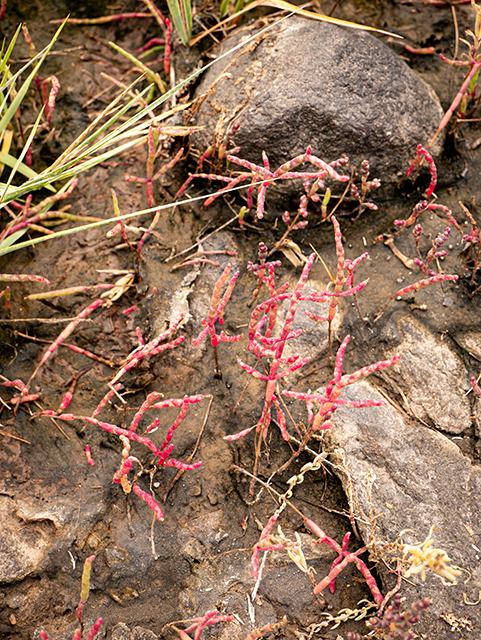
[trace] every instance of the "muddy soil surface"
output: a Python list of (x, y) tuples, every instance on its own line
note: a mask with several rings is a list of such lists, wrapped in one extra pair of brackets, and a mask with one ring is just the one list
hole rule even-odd
[[(87, 628), (100, 616), (104, 621), (99, 637), (115, 637), (114, 625), (121, 622), (171, 639), (177, 634), (165, 624), (199, 615), (214, 608), (239, 616), (230, 628), (215, 626), (204, 632), (204, 638), (243, 638), (252, 630), (246, 597), (255, 585), (250, 571), (251, 549), (277, 506), (275, 494), (256, 486), (256, 500), (249, 496), (250, 480), (232, 465), (252, 471), (254, 463), (254, 433), (231, 444), (222, 438), (255, 424), (262, 410), (264, 382), (252, 379), (237, 366), (237, 356), (253, 365), (245, 346), (255, 278), (245, 265), (256, 260), (260, 240), (272, 247), (281, 234), (279, 222), (269, 218), (261, 224), (250, 219), (243, 230), (236, 221), (201, 243), (203, 250), (233, 249), (237, 257), (216, 256), (222, 268), (229, 259), (241, 272), (225, 314), (224, 330), (229, 334), (245, 333), (243, 342), (218, 345), (222, 378), (215, 377), (212, 346), (192, 347), (191, 340), (201, 331), (213, 286), (222, 269), (208, 264), (189, 266), (173, 271), (174, 257), (233, 218), (232, 210), (221, 199), (205, 209), (197, 202), (164, 214), (138, 259), (125, 243), (96, 229), (3, 257), (1, 272), (41, 274), (49, 278), (53, 289), (115, 281), (125, 271), (135, 273), (135, 283), (117, 300), (80, 325), (68, 340), (100, 357), (97, 362), (61, 346), (32, 382), (31, 392), (41, 394), (37, 402), (13, 410), (8, 389), (1, 390), (0, 501), (4, 524), (0, 594), (0, 637), (21, 640), (36, 638), (41, 627), (55, 640), (73, 637), (83, 561), (95, 554), (90, 597), (84, 613)], [(394, 300), (376, 324), (373, 317), (395, 291), (415, 278), (383, 243), (373, 244), (379, 234), (392, 232), (392, 220), (407, 217), (427, 184), (405, 184), (396, 197), (378, 201), (379, 209), (353, 221), (347, 206), (340, 216), (346, 254), (350, 260), (368, 250), (371, 257), (356, 270), (358, 281), (370, 277), (369, 285), (358, 297), (364, 321), (349, 298), (344, 306), (333, 349), (348, 333), (353, 337), (344, 362), (345, 373), (385, 358), (386, 329), (393, 314), (407, 312), (449, 343), (473, 376), (480, 370), (480, 353), (463, 347), (456, 336), (480, 332), (479, 295), (472, 292), (480, 283), (465, 266), (464, 245), (455, 235), (442, 266), (444, 272), (460, 274), (459, 281), (425, 289), (407, 300)], [(74, 378), (78, 378), (69, 412), (79, 416), (91, 416), (113, 376), (137, 343), (136, 326), (147, 341), (167, 329), (183, 310), (185, 321), (177, 333), (187, 339), (177, 348), (144, 360), (123, 378), (123, 403), (115, 397), (99, 418), (119, 426), (128, 425), (149, 392), (158, 391), (167, 399), (202, 393), (204, 400), (190, 407), (186, 420), (175, 434), (173, 455), (184, 462), (194, 452), (202, 466), (179, 477), (173, 467), (149, 475), (150, 453), (137, 444), (132, 450), (146, 469), (138, 486), (155, 494), (166, 518), (156, 522), (146, 503), (111, 482), (123, 450), (118, 437), (80, 419), (72, 422), (31, 415), (43, 409), (55, 409)], [(132, 51), (156, 34), (152, 20), (89, 27), (66, 26), (41, 75), (56, 74), (62, 84), (54, 119), (56, 134), (33, 150), (37, 169), (52, 161), (106, 104), (112, 92), (93, 98), (109, 85), (99, 73), (124, 77), (129, 66), (104, 44), (111, 40)], [(326, 602), (313, 596), (309, 578), (281, 555), (269, 558), (254, 606), (256, 626), (288, 618), (280, 638), (345, 638), (348, 631), (366, 632), (364, 621), (349, 621), (338, 629), (314, 626), (344, 608), (355, 609), (363, 598), (371, 599), (370, 591), (352, 564), (339, 576), (334, 595), (326, 590)], [(12, 286), (12, 320), (1, 310), (1, 375), (27, 382), (46, 347), (75, 315), (95, 298), (88, 293), (41, 302), (24, 300), (25, 295), (40, 290), (40, 285), (26, 283)], [(398, 31), (415, 47), (433, 46), (450, 58), (454, 53), (455, 32), (451, 7), (386, 3), (339, 3), (334, 15)], [(146, 148), (138, 148), (82, 177), (70, 201), (74, 213), (106, 218), (113, 216), (111, 189), (116, 190), (122, 213), (146, 208), (143, 184), (125, 183), (124, 174), (145, 175)], [(458, 213), (460, 199), (480, 220), (475, 206), (480, 183), (481, 159), (475, 143), (481, 132), (477, 121), (463, 124), (454, 140), (448, 140), (440, 171), (439, 201)], [(327, 464), (296, 488), (294, 506), (339, 541), (350, 528), (348, 501), (339, 480)], [(10, 2), (1, 26), (7, 36), (21, 19), (26, 21), (37, 48), (44, 46), (55, 30), (48, 20), (76, 12), (74, 3)], [(462, 81), (462, 71), (442, 63), (436, 56), (417, 56), (384, 38), (435, 89), (445, 109)], [(332, 271), (336, 264), (332, 228), (314, 213), (306, 230), (291, 235), (306, 256), (315, 248)], [(265, 481), (289, 460), (295, 444), (287, 445), (273, 422), (261, 454), (260, 477)], [(317, 389), (331, 378), (325, 341), (296, 378), (295, 390)], [(272, 488), (283, 494), (287, 481), (323, 447), (323, 441), (312, 439), (310, 449), (272, 479)], [(318, 581), (329, 572), (335, 553), (305, 543), (304, 550)], [(164, 179), (156, 193), (157, 203), (169, 200), (194, 164), (185, 163)], [(279, 521), (288, 538), (308, 533), (301, 516), (287, 508)], [(474, 422), (472, 428), (454, 441), (474, 462), (480, 457)], [(176, 41), (177, 77), (197, 64), (196, 52), (186, 53)], [(278, 253), (283, 262), (277, 281), (296, 283), (301, 271)], [(460, 34), (475, 23), (470, 7), (455, 5)], [(396, 247), (409, 257), (416, 256), (412, 235), (407, 231), (396, 238)], [(425, 628), (423, 638), (452, 638), (447, 622)], [(404, 400), (381, 375), (370, 379), (401, 407)], [(94, 7), (97, 14), (138, 10), (137, 2)], [(444, 220), (433, 212), (424, 221), (426, 235), (443, 231)], [(158, 444), (177, 413), (162, 409), (160, 430), (152, 436)], [(309, 279), (327, 285), (328, 277), (320, 261), (315, 263)], [(301, 402), (289, 404), (293, 419), (307, 421)], [(150, 217), (131, 219), (129, 225), (147, 227)], [(83, 451), (88, 443), (96, 465), (90, 467)], [(159, 163), (167, 161), (176, 147), (168, 144)], [(29, 55), (25, 45), (16, 52), (18, 60)], [(353, 535), (352, 550), (364, 544)], [(392, 588), (394, 578), (387, 576), (384, 586)], [(192, 195), (206, 193), (200, 183)]]

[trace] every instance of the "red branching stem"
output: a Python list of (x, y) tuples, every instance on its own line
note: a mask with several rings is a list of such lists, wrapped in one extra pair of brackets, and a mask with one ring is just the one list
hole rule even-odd
[(309, 519), (305, 519), (306, 524), (319, 538), (318, 543), (326, 542), (337, 552), (342, 560), (336, 559), (331, 567), (330, 573), (318, 584), (314, 590), (314, 594), (321, 592), (326, 586), (331, 585), (332, 582), (342, 570), (349, 562), (354, 562), (366, 581), (377, 604), (381, 605), (383, 601), (383, 597), (378, 587), (374, 578), (366, 565), (358, 556), (367, 550), (365, 546), (353, 553), (347, 552), (347, 543), (349, 539), (345, 537), (342, 546), (323, 532), (318, 525)]
[(71, 322), (66, 327), (52, 344), (48, 347), (41, 360), (30, 377), (28, 384), (28, 386), (38, 372), (39, 370), (56, 350), (76, 328), (81, 321), (87, 317), (98, 307), (103, 303), (103, 299), (97, 299), (78, 314), (76, 318)]
[[(46, 118), (45, 127), (49, 127), (51, 122), (52, 117), (56, 102), (56, 97), (58, 93), (60, 88), (60, 84), (56, 76), (52, 75), (43, 80), (42, 85), (42, 99), (45, 109), (45, 114)], [(47, 87), (48, 84), (51, 84), (51, 89), (50, 94), (48, 94)]]
[[(282, 357), (287, 340), (297, 337), (302, 332), (299, 330), (291, 331), (298, 304), (303, 298), (302, 292), (315, 258), (315, 254), (310, 255), (293, 293), (286, 293), (275, 295), (265, 302), (255, 307), (251, 315), (248, 336), (248, 349), (259, 358), (266, 357), (273, 357), (268, 374), (260, 373), (253, 367), (239, 360), (238, 362), (242, 369), (254, 377), (267, 381), (262, 414), (255, 427), (262, 440), (266, 438), (270, 422), (272, 402), (276, 406), (282, 435), (285, 440), (289, 439), (282, 410), (275, 395), (277, 380), (288, 375), (301, 367), (309, 361), (309, 357), (300, 360), (299, 354), (286, 359)], [(290, 299), (290, 303), (282, 329), (280, 337), (276, 338), (269, 337), (276, 318), (269, 315), (269, 329), (263, 337), (261, 331), (267, 319), (264, 313), (275, 307), (284, 299)], [(227, 440), (232, 441), (245, 435), (251, 430), (248, 429), (234, 435), (226, 436)], [(288, 365), (284, 370), (279, 370), (281, 365)], [(274, 287), (273, 280), (269, 287), (272, 291)]]
[(424, 148), (422, 144), (419, 144), (417, 148), (417, 154), (415, 159), (406, 172), (406, 176), (410, 175), (423, 157), (425, 158), (428, 164), (431, 177), (431, 181), (426, 193), (426, 197), (429, 198), (433, 193), (435, 189), (437, 182), (437, 171), (436, 166), (432, 157), (428, 150)]
[(122, 383), (118, 383), (112, 387), (102, 399), (93, 413), (92, 416), (94, 418), (99, 415), (102, 410), (116, 394), (122, 387)]
[(164, 32), (165, 45), (164, 54), (164, 71), (167, 77), (169, 76), (170, 68), (171, 47), (172, 27), (170, 20), (164, 16), (154, 3), (153, 0), (142, 0), (147, 6), (149, 10)]
[(156, 456), (160, 456), (162, 452), (150, 439), (142, 436), (132, 431), (104, 422), (98, 420), (94, 418), (83, 416), (76, 416), (73, 414), (60, 414), (59, 419), (67, 421), (76, 420), (74, 419), (85, 420), (91, 424), (95, 424), (106, 431), (107, 431), (116, 435), (122, 435), (141, 444), (146, 445), (152, 452)]
[(162, 510), (153, 497), (148, 493), (140, 489), (139, 485), (133, 484), (132, 490), (137, 496), (146, 502), (150, 509), (154, 511), (157, 520), (162, 521), (164, 520), (164, 515)]
[(221, 291), (229, 276), (231, 265), (229, 262), (214, 286), (211, 300), (211, 304), (208, 312), (207, 319), (202, 318), (201, 321), (204, 328), (197, 337), (192, 339), (193, 346), (199, 346), (205, 338), (209, 335), (215, 351), (216, 363), (216, 375), (219, 377), (220, 373), (217, 358), (216, 346), (221, 342), (236, 342), (241, 340), (244, 335), (227, 336), (222, 330), (220, 334), (216, 334), (215, 325), (218, 319), (222, 326), (223, 320), (224, 309), (231, 296), (235, 283), (239, 275), (239, 270), (235, 273), (227, 285), (224, 295), (221, 298)]
[[(256, 216), (260, 219), (264, 217), (265, 197), (267, 188), (279, 179), (301, 179), (304, 181), (311, 179), (322, 181), (328, 175), (335, 180), (340, 182), (344, 182), (349, 180), (348, 176), (339, 175), (332, 165), (311, 154), (311, 147), (308, 147), (306, 153), (300, 155), (281, 165), (276, 171), (272, 172), (267, 155), (263, 152), (263, 162), (264, 166), (257, 165), (247, 160), (235, 156), (231, 154), (227, 155), (227, 160), (245, 168), (251, 171), (251, 175), (252, 183), (248, 193), (248, 208), (250, 209), (252, 205), (252, 192), (255, 188), (254, 184), (261, 179), (261, 184), (258, 189)], [(295, 172), (291, 171), (301, 164), (311, 163), (318, 168), (318, 172), (314, 173)], [(226, 188), (224, 188), (209, 199), (211, 203)], [(247, 174), (241, 174), (244, 181), (247, 177)]]
[(253, 576), (254, 581), (257, 581), (259, 573), (258, 570), (258, 564), (259, 554), (261, 550), (266, 550), (265, 542), (270, 533), (273, 526), (277, 520), (280, 515), (276, 512), (268, 521), (259, 538), (258, 542), (255, 544), (251, 560), (251, 564)]
[(184, 316), (181, 315), (177, 321), (172, 324), (170, 328), (148, 343), (138, 347), (128, 356), (127, 363), (121, 368), (110, 382), (111, 386), (115, 384), (125, 373), (137, 365), (142, 358), (160, 353), (168, 349), (174, 348), (180, 344), (186, 339), (182, 335), (172, 341), (159, 346), (160, 343), (174, 333), (179, 324)]
[(169, 407), (179, 407), (180, 410), (178, 415), (169, 429), (165, 438), (160, 448), (162, 451), (171, 441), (174, 433), (186, 417), (189, 405), (202, 401), (203, 396), (198, 394), (191, 396), (186, 395), (181, 399), (172, 399), (160, 402), (154, 405), (154, 408), (159, 409)]
[(86, 445), (85, 448), (85, 452), (88, 463), (90, 466), (94, 466), (95, 463), (94, 462), (89, 445)]
[[(340, 399), (339, 397), (343, 388), (352, 384), (361, 378), (365, 377), (376, 371), (398, 364), (401, 356), (397, 354), (390, 360), (378, 362), (362, 368), (352, 374), (342, 375), (343, 358), (350, 336), (346, 336), (337, 352), (334, 371), (334, 378), (327, 384), (325, 392), (322, 396), (316, 394), (295, 392), (284, 390), (283, 395), (305, 401), (308, 414), (308, 424), (312, 426), (312, 430), (322, 430), (333, 426), (329, 420), (338, 406), (349, 406), (355, 408), (381, 406), (386, 403), (382, 401), (353, 401)], [(313, 402), (319, 405), (317, 412), (313, 412)]]
[[(204, 616), (192, 619), (192, 625), (181, 632), (184, 634), (179, 636), (183, 639), (186, 638), (190, 640), (188, 635), (186, 634), (194, 632), (194, 640), (199, 640), (205, 627), (213, 625), (222, 622), (229, 622), (235, 618), (233, 616), (225, 615), (220, 615), (217, 610), (213, 610), (207, 612)], [(176, 629), (180, 635), (181, 630)]]
[(435, 283), (447, 281), (454, 281), (458, 280), (459, 276), (457, 275), (442, 275), (438, 274), (428, 278), (421, 280), (398, 291), (395, 295), (399, 297), (413, 291), (416, 292), (423, 288)]
[(131, 422), (130, 427), (130, 431), (136, 431), (137, 427), (145, 412), (150, 408), (152, 404), (156, 402), (162, 395), (160, 392), (153, 392), (148, 395), (146, 400), (141, 406), (139, 410), (135, 415)]

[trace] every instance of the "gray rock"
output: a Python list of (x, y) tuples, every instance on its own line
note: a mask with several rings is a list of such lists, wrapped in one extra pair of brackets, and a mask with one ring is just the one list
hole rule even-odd
[[(54, 566), (66, 570), (70, 569), (72, 560), (68, 553), (73, 541), (85, 538), (89, 530), (105, 510), (101, 502), (91, 501), (91, 494), (81, 480), (77, 490), (78, 506), (70, 499), (60, 495), (40, 501), (36, 500), (11, 499), (1, 495), (0, 504), (0, 520), (2, 524), (0, 531), (0, 573), (2, 582), (11, 583)], [(78, 524), (76, 517), (80, 504), (83, 515), (82, 525)]]
[[(196, 123), (205, 128), (194, 135), (195, 145), (203, 151), (215, 137), (219, 140), (233, 123), (241, 122), (233, 141), (242, 148), (239, 156), (262, 165), (261, 153), (265, 149), (273, 169), (312, 146), (312, 152), (330, 163), (346, 154), (353, 164), (366, 157), (371, 164), (371, 176), (381, 178), (384, 184), (400, 180), (397, 172), (407, 168), (414, 157), (417, 143), (427, 144), (435, 132), (443, 113), (438, 99), (433, 90), (388, 47), (369, 34), (294, 16), (268, 32), (256, 48), (238, 59), (235, 66), (228, 69), (229, 76), (220, 81), (201, 109)], [(206, 91), (226, 67), (232, 57), (227, 56), (208, 70), (199, 87), (197, 96)], [(239, 42), (239, 35), (217, 49), (219, 55)], [(432, 150), (435, 156), (440, 152), (441, 144), (437, 143)], [(245, 104), (240, 110), (234, 111), (244, 100)], [(213, 108), (212, 103), (221, 108), (221, 113)]]
[[(353, 504), (356, 513), (362, 515), (358, 525), (366, 541), (370, 534), (369, 519), (370, 505), (361, 474), (374, 473), (376, 478), (372, 491), (372, 507), (378, 515), (376, 538), (381, 543), (394, 541), (402, 530), (411, 529), (413, 533), (404, 535), (403, 539), (409, 544), (426, 539), (431, 526), (435, 526), (433, 547), (444, 550), (457, 565), (468, 571), (471, 576), (464, 572), (458, 580), (458, 586), (446, 586), (433, 574), (428, 571), (425, 584), (417, 575), (402, 584), (402, 591), (409, 603), (422, 597), (430, 597), (434, 602), (422, 616), (423, 621), (416, 630), (438, 638), (447, 637), (449, 628), (438, 616), (453, 614), (457, 619), (468, 615), (475, 635), (479, 636), (481, 619), (479, 608), (467, 605), (463, 600), (463, 592), (469, 602), (477, 602), (481, 581), (481, 571), (479, 567), (479, 534), (481, 523), (478, 500), (481, 483), (480, 468), (463, 455), (456, 445), (443, 435), (420, 425), (412, 425), (392, 406), (388, 404), (382, 407), (358, 409), (339, 407), (333, 418), (334, 427), (328, 432), (331, 446), (344, 450), (352, 478)], [(352, 400), (381, 400), (385, 399), (366, 381), (361, 381), (343, 391), (342, 397)], [(385, 576), (384, 593), (393, 585), (393, 576)], [(473, 637), (465, 630), (457, 638)], [(347, 485), (347, 477), (340, 473), (343, 483)]]
[(410, 316), (402, 314), (395, 317), (391, 325), (398, 344), (389, 356), (399, 351), (402, 355), (400, 363), (395, 369), (384, 371), (384, 378), (395, 380), (404, 393), (410, 411), (416, 418), (433, 423), (436, 428), (454, 435), (459, 434), (471, 427), (471, 417), (469, 399), (464, 395), (470, 388), (467, 372), (460, 358), (451, 350), (446, 341), (436, 339), (429, 330)]

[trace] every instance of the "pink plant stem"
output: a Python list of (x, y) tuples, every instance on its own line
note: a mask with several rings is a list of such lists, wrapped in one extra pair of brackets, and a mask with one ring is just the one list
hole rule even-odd
[(267, 523), (260, 536), (258, 541), (254, 547), (254, 550), (251, 561), (252, 572), (254, 581), (257, 581), (259, 573), (258, 572), (258, 562), (260, 550), (263, 548), (262, 545), (267, 538), (273, 526), (279, 517), (279, 513), (274, 513)]
[(429, 198), (433, 193), (435, 189), (437, 182), (437, 171), (436, 166), (432, 157), (428, 150), (426, 150), (420, 143), (417, 148), (417, 154), (415, 159), (406, 172), (405, 176), (409, 176), (422, 158), (424, 157), (428, 163), (429, 169), (431, 176), (431, 181), (426, 193), (426, 197)]
[(459, 276), (455, 275), (438, 275), (440, 274), (421, 280), (398, 291), (395, 295), (399, 297), (413, 291), (417, 292), (421, 289), (435, 283), (447, 281), (454, 281), (458, 280)]
[(35, 275), (19, 274), (0, 274), (0, 281), (11, 282), (40, 282), (49, 285), (50, 281), (46, 278), (42, 276)]
[(152, 0), (142, 0), (147, 6), (152, 15), (157, 21), (164, 33), (165, 42), (164, 57), (164, 71), (167, 77), (169, 76), (170, 68), (171, 46), (172, 27), (169, 19), (164, 17), (160, 10), (157, 7)]
[(128, 357), (128, 361), (113, 378), (110, 382), (110, 385), (114, 385), (126, 372), (137, 365), (142, 358), (169, 349), (174, 348), (183, 342), (185, 338), (181, 336), (166, 344), (159, 346), (160, 341), (161, 342), (174, 333), (174, 332), (184, 316), (181, 315), (177, 321), (167, 330), (161, 334), (156, 338), (147, 344), (134, 350)]
[(136, 310), (138, 305), (134, 305), (132, 306), (127, 308), (122, 311), (122, 314), (125, 315), (129, 314), (135, 311)]
[[(51, 121), (56, 102), (56, 97), (58, 93), (60, 88), (60, 84), (56, 76), (50, 76), (43, 80), (42, 85), (42, 98), (45, 109), (46, 120), (45, 124), (46, 128), (50, 126)], [(50, 94), (47, 94), (47, 84), (51, 84), (51, 89)]]
[(477, 383), (476, 378), (472, 376), (471, 381), (472, 387), (474, 392), (478, 395), (481, 396), (481, 389)]
[(96, 556), (92, 555), (85, 560), (82, 577), (81, 588), (80, 600), (76, 610), (76, 616), (79, 621), (81, 621), (83, 610), (89, 596), (90, 588), (90, 583), (91, 565)]
[(16, 380), (1, 382), (2, 386), (9, 387), (13, 387), (17, 389), (24, 395), (28, 395), (28, 387), (19, 379), (14, 379)]
[(445, 127), (456, 109), (460, 103), (472, 80), (480, 68), (481, 66), (481, 60), (473, 63), (470, 70), (453, 101), (451, 105), (446, 112), (439, 125), (436, 133), (429, 145), (428, 148), (430, 148), (439, 134)]
[(89, 465), (94, 466), (95, 463), (94, 462), (89, 445), (86, 445), (85, 448), (85, 452), (87, 459)]
[(84, 420), (92, 424), (94, 424), (107, 431), (116, 435), (122, 435), (141, 444), (146, 445), (152, 452), (156, 456), (160, 456), (162, 452), (151, 440), (145, 437), (141, 436), (134, 432), (105, 422), (100, 421), (95, 418), (91, 418), (86, 416), (76, 416), (73, 414), (60, 414), (59, 419), (67, 421), (76, 420), (74, 419)]
[(156, 502), (153, 496), (142, 490), (135, 483), (132, 488), (133, 492), (140, 498), (146, 502), (150, 509), (154, 511), (156, 517), (160, 522), (164, 520), (164, 515), (162, 510), (160, 506)]
[(194, 640), (199, 640), (204, 628), (220, 622), (228, 622), (234, 619), (234, 616), (220, 615), (216, 609), (208, 612), (202, 617), (192, 619), (193, 624), (187, 630), (177, 630), (182, 640), (186, 639), (191, 640), (191, 639), (187, 634), (195, 631)]
[(61, 333), (58, 337), (47, 350), (39, 363), (30, 377), (28, 384), (29, 385), (39, 370), (56, 350), (61, 343), (74, 331), (78, 324), (103, 303), (103, 299), (97, 299), (82, 311), (78, 315)]
[(0, 19), (3, 17), (7, 8), (7, 0), (0, 0)]
[(152, 404), (156, 402), (163, 395), (159, 392), (151, 392), (147, 397), (145, 401), (141, 406), (139, 410), (135, 415), (131, 422), (130, 427), (131, 432), (136, 430), (141, 419), (145, 412), (150, 408)]
[(103, 623), (103, 619), (99, 618), (94, 624), (91, 630), (87, 634), (85, 640), (94, 640), (94, 639), (98, 632), (102, 623)]
[(340, 567), (344, 568), (348, 562), (355, 562), (359, 570), (365, 579), (377, 604), (381, 605), (383, 601), (383, 597), (376, 583), (374, 578), (363, 561), (356, 557), (365, 551), (365, 547), (351, 554), (345, 550), (336, 542), (324, 533), (316, 523), (306, 518), (305, 523), (319, 538), (319, 543), (326, 542), (342, 556), (344, 557), (341, 563), (334, 567), (333, 575), (330, 574), (320, 582), (314, 590), (314, 595), (323, 590), (341, 571)]
[[(104, 24), (118, 20), (134, 18), (153, 18), (152, 14), (148, 13), (130, 12), (118, 14), (96, 18), (84, 19), (69, 18), (65, 21), (70, 24), (83, 25), (87, 25)], [(60, 24), (66, 20), (63, 19), (50, 20), (50, 24)]]
[(130, 456), (123, 460), (119, 469), (114, 473), (113, 480), (114, 483), (118, 484), (122, 482), (122, 478), (127, 475), (131, 470), (134, 462), (140, 462), (135, 456)]

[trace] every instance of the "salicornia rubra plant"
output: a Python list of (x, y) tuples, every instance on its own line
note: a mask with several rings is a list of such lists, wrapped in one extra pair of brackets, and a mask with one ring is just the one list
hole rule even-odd
[(305, 401), (308, 412), (308, 427), (313, 431), (324, 430), (332, 427), (331, 417), (338, 406), (346, 406), (358, 408), (366, 407), (381, 406), (386, 403), (382, 401), (353, 401), (340, 398), (342, 389), (375, 372), (397, 364), (401, 358), (401, 354), (397, 354), (390, 360), (382, 361), (366, 366), (351, 374), (342, 375), (342, 368), (345, 351), (351, 336), (346, 336), (338, 350), (335, 363), (334, 378), (327, 384), (324, 394), (301, 393), (287, 390), (283, 390), (283, 395)]
[[(72, 640), (81, 640), (84, 632), (84, 626), (82, 620), (83, 610), (89, 596), (90, 588), (90, 576), (92, 563), (96, 556), (90, 556), (85, 560), (82, 577), (80, 600), (75, 612), (80, 628), (75, 632)], [(97, 634), (104, 619), (99, 618), (92, 627), (85, 637), (85, 640), (93, 640)], [(47, 633), (43, 630), (39, 631), (40, 640), (49, 640)]]
[[(328, 176), (337, 182), (345, 182), (349, 180), (348, 176), (341, 175), (335, 170), (349, 162), (346, 157), (328, 164), (311, 153), (311, 147), (307, 147), (306, 154), (302, 154), (283, 164), (275, 171), (270, 171), (270, 164), (267, 155), (263, 151), (263, 167), (233, 155), (227, 154), (226, 158), (228, 161), (248, 169), (251, 173), (242, 173), (232, 177), (201, 173), (191, 175), (178, 192), (176, 197), (180, 196), (195, 177), (200, 177), (212, 180), (218, 180), (226, 182), (226, 186), (215, 193), (205, 201), (204, 206), (208, 206), (218, 197), (230, 189), (247, 180), (252, 180), (247, 192), (247, 207), (250, 211), (253, 206), (253, 193), (257, 186), (257, 197), (256, 218), (263, 219), (265, 211), (265, 201), (267, 188), (278, 180), (299, 179), (303, 180), (305, 189), (309, 197), (313, 197), (318, 189), (324, 187), (324, 182)], [(303, 164), (313, 164), (319, 171), (309, 172), (292, 171)], [(310, 180), (315, 180), (314, 186), (310, 187)]]
[[(368, 280), (354, 286), (354, 270), (362, 260), (370, 258), (367, 252), (353, 261), (346, 259), (342, 242), (342, 236), (340, 226), (336, 218), (332, 215), (332, 220), (334, 227), (335, 240), (337, 260), (337, 268), (336, 277), (334, 283), (334, 291), (331, 295), (326, 292), (321, 293), (319, 297), (319, 302), (324, 301), (326, 295), (330, 295), (329, 302), (329, 308), (327, 317), (321, 317), (308, 310), (306, 311), (306, 315), (316, 322), (328, 322), (329, 365), (332, 365), (332, 323), (335, 317), (340, 298), (350, 295), (356, 296), (357, 292), (366, 286)], [(345, 286), (347, 291), (342, 291)]]
[(335, 587), (335, 579), (349, 562), (354, 562), (364, 578), (374, 598), (375, 602), (380, 606), (383, 602), (384, 598), (381, 593), (373, 576), (364, 562), (358, 556), (367, 551), (367, 547), (363, 547), (354, 552), (348, 552), (347, 547), (349, 543), (350, 535), (349, 531), (344, 537), (342, 545), (340, 545), (326, 534), (318, 525), (309, 519), (305, 519), (306, 525), (320, 538), (316, 541), (318, 544), (325, 542), (335, 550), (339, 555), (333, 562), (329, 574), (322, 580), (317, 585), (314, 590), (315, 594), (320, 593), (325, 587), (329, 586), (331, 593), (334, 593)]
[(221, 342), (236, 342), (242, 339), (242, 334), (231, 336), (226, 335), (224, 331), (219, 334), (216, 333), (215, 324), (218, 320), (222, 326), (224, 317), (224, 309), (232, 293), (236, 281), (240, 272), (238, 271), (233, 275), (228, 284), (222, 297), (221, 292), (224, 285), (227, 281), (231, 269), (231, 265), (227, 264), (223, 272), (215, 284), (212, 295), (210, 308), (208, 312), (207, 319), (201, 318), (204, 328), (198, 336), (191, 341), (194, 346), (199, 346), (209, 334), (214, 350), (215, 364), (215, 378), (221, 377), (217, 351), (217, 345)]
[[(225, 615), (221, 615), (217, 610), (213, 610), (207, 612), (204, 616), (191, 619), (192, 624), (187, 629), (183, 630), (178, 628), (172, 623), (169, 625), (177, 631), (181, 640), (199, 640), (201, 637), (203, 629), (209, 626), (222, 622), (229, 622), (233, 620), (235, 616)], [(194, 633), (194, 636), (189, 636), (188, 633)]]
[[(134, 416), (127, 430), (116, 425), (101, 421), (94, 417), (82, 416), (77, 416), (73, 414), (60, 414), (59, 419), (69, 421), (79, 419), (98, 426), (106, 431), (117, 435), (123, 444), (122, 461), (119, 468), (113, 476), (113, 482), (121, 485), (124, 492), (128, 494), (132, 491), (148, 505), (154, 512), (159, 522), (165, 518), (163, 512), (153, 496), (143, 490), (138, 486), (137, 481), (144, 471), (143, 467), (138, 458), (130, 454), (132, 441), (147, 446), (155, 456), (152, 462), (153, 468), (172, 467), (184, 470), (194, 470), (203, 464), (199, 461), (192, 464), (186, 464), (174, 458), (169, 458), (174, 446), (171, 442), (176, 429), (181, 425), (187, 414), (189, 406), (199, 402), (203, 399), (203, 395), (185, 396), (179, 399), (170, 399), (157, 402), (162, 395), (158, 392), (151, 392)], [(147, 427), (142, 435), (137, 434), (137, 428), (147, 409), (161, 409), (169, 407), (178, 408), (179, 413), (169, 429), (162, 443), (158, 446), (146, 435), (156, 431), (159, 427), (161, 421), (158, 417)], [(141, 468), (134, 476), (133, 480), (129, 482), (127, 475), (132, 471), (134, 462)], [(101, 402), (100, 410), (108, 402), (104, 398)], [(99, 406), (95, 412), (98, 416)]]

